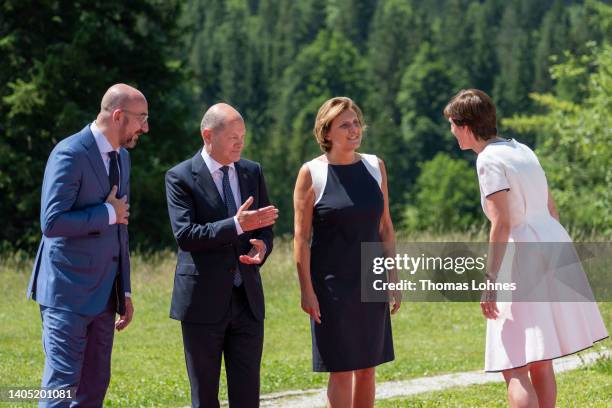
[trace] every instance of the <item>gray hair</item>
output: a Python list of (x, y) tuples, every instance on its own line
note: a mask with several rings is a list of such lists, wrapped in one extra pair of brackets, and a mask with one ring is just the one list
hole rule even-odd
[(202, 119), (200, 129), (201, 134), (206, 128), (214, 130), (219, 130), (223, 129), (225, 120), (225, 115), (213, 106), (207, 110)]
[(245, 121), (244, 120), (238, 111), (231, 106), (225, 103), (217, 103), (209, 108), (205, 113), (202, 119), (200, 127), (200, 133), (202, 134), (205, 129), (210, 129), (214, 131), (222, 131), (226, 123), (235, 120)]

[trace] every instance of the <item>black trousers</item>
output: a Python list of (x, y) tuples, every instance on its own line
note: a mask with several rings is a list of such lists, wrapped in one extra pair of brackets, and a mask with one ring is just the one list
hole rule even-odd
[(181, 322), (186, 363), (191, 389), (192, 408), (219, 408), (218, 394), (222, 355), (224, 359), (227, 378), (229, 406), (233, 408), (246, 408), (259, 407), (260, 375), (260, 368), (263, 345), (264, 322), (256, 320), (250, 309), (243, 284), (233, 288), (230, 310), (221, 322), (212, 324)]

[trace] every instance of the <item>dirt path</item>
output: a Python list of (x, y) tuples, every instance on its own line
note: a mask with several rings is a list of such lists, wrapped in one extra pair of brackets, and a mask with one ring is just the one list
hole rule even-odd
[[(500, 373), (485, 373), (481, 371), (471, 371), (427, 377), (416, 378), (409, 380), (384, 382), (377, 384), (376, 396), (377, 400), (402, 397), (426, 392), (443, 390), (453, 387), (504, 381)], [(261, 395), (261, 407), (286, 408), (309, 408), (326, 406), (325, 388), (320, 389), (296, 390)], [(581, 366), (593, 363), (596, 359), (606, 356), (612, 356), (612, 350), (603, 350), (596, 352), (585, 353), (578, 355), (574, 355), (555, 360), (554, 365), (556, 373), (575, 369)]]

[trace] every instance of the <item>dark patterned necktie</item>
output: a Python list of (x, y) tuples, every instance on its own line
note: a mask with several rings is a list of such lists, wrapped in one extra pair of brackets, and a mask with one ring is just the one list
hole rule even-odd
[[(237, 209), (232, 190), (230, 185), (229, 178), (229, 166), (223, 166), (221, 169), (223, 173), (222, 184), (225, 205), (227, 211), (228, 217), (233, 217), (237, 213)], [(234, 273), (233, 282), (234, 286), (240, 286), (242, 283), (242, 278), (239, 270), (237, 266)]]
[[(117, 186), (116, 197), (119, 197), (119, 185), (120, 181), (119, 172), (118, 153), (113, 150), (108, 153), (110, 158), (109, 169), (109, 179), (111, 190), (113, 186)], [(117, 233), (118, 241), (121, 242), (121, 232), (120, 228), (117, 228)], [(120, 268), (117, 268), (117, 277), (120, 272)]]
[(117, 186), (118, 190), (117, 191), (117, 197), (119, 193), (119, 174), (118, 153), (115, 151), (110, 151), (108, 154), (110, 158), (109, 171), (109, 177), (110, 187)]

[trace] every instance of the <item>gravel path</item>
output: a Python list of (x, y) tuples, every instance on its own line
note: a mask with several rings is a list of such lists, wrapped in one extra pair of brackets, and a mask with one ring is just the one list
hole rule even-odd
[[(504, 381), (502, 375), (498, 373), (485, 373), (481, 371), (471, 371), (427, 377), (423, 377), (410, 380), (385, 382), (377, 384), (376, 400), (402, 397), (420, 393), (442, 390), (453, 387)], [(325, 406), (326, 400), (326, 389), (295, 390), (261, 395), (261, 407), (288, 408), (309, 408)], [(603, 350), (596, 352), (583, 353), (555, 360), (554, 365), (556, 373), (575, 369), (581, 366), (593, 363), (596, 359), (606, 356), (612, 356), (612, 350)]]

